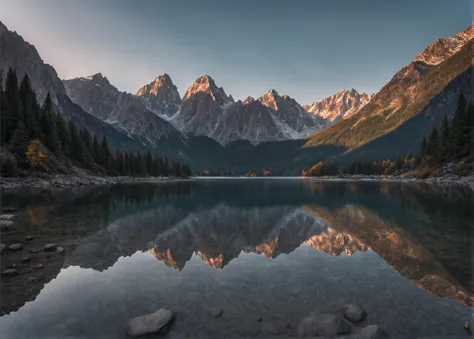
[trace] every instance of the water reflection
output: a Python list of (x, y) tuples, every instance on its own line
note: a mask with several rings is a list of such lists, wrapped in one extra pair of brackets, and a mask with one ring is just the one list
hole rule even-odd
[[(447, 188), (418, 184), (329, 182), (309, 181), (236, 180), (232, 181), (203, 181), (160, 184), (142, 184), (58, 191), (8, 192), (2, 197), (9, 205), (20, 208), (18, 226), (15, 232), (2, 232), (2, 242), (14, 242), (20, 231), (37, 237), (30, 247), (39, 246), (44, 242), (55, 242), (67, 248), (65, 257), (46, 258), (46, 253), (37, 254), (39, 260), (45, 262), (44, 277), (33, 282), (36, 272), (28, 272), (28, 265), (21, 266), (22, 275), (2, 282), (2, 311), (15, 310), (27, 300), (34, 300), (43, 286), (53, 278), (67, 279), (69, 272), (75, 272), (75, 279), (87, 281), (88, 273), (77, 271), (77, 267), (103, 272), (103, 277), (95, 282), (94, 287), (109, 276), (117, 264), (128, 278), (134, 270), (126, 258), (136, 258), (138, 251), (167, 267), (167, 273), (161, 269), (159, 279), (164, 279), (176, 287), (164, 301), (176, 309), (191, 301), (203, 303), (205, 296), (178, 300), (174, 293), (195, 293), (191, 283), (183, 281), (191, 272), (202, 279), (194, 283), (212, 284), (223, 278), (214, 288), (232, 288), (226, 292), (234, 297), (226, 303), (238, 304), (239, 295), (259, 284), (277, 284), (257, 279), (250, 285), (227, 287), (226, 275), (244, 277), (276, 267), (286, 279), (285, 271), (301, 279), (280, 287), (279, 292), (266, 290), (266, 297), (286, 300), (285, 293), (291, 293), (297, 286), (301, 289), (315, 288), (314, 265), (322, 265), (326, 276), (324, 284), (341, 277), (343, 262), (337, 261), (338, 265), (328, 264), (331, 257), (342, 258), (360, 253), (362, 257), (354, 259), (353, 266), (366, 273), (365, 277), (353, 272), (354, 298), (370, 299), (370, 288), (382, 295), (384, 287), (378, 286), (390, 275), (383, 267), (388, 267), (416, 285), (413, 291), (405, 283), (392, 276), (393, 283), (403, 286), (403, 293), (424, 289), (435, 296), (452, 300), (459, 305), (473, 305), (471, 264), (472, 260), (473, 192), (459, 188)], [(56, 300), (52, 287), (45, 296), (27, 305), (29, 314), (39, 305)], [(343, 290), (319, 285), (317, 294), (326, 289), (334, 296), (348, 295), (349, 286)], [(223, 274), (202, 276), (197, 260)], [(134, 278), (137, 289), (145, 293), (152, 293), (141, 275)], [(388, 317), (375, 318), (396, 332), (395, 320)], [(388, 307), (389, 300), (364, 300), (376, 308)], [(138, 259), (143, 270), (158, 269), (147, 260)], [(2, 267), (19, 258), (9, 255), (2, 257)], [(142, 312), (151, 306), (144, 301), (134, 306)], [(435, 300), (416, 294), (432, 307)], [(20, 312), (1, 319), (26, 317)], [(321, 294), (321, 303), (336, 307)], [(464, 311), (450, 304), (452, 314)], [(248, 260), (256, 256), (265, 257), (265, 261)], [(126, 282), (114, 281), (121, 288), (126, 288)], [(291, 261), (291, 268), (281, 264), (287, 260)], [(4, 321), (13, 329), (12, 321)], [(398, 305), (392, 307), (401, 309), (406, 306)], [(305, 306), (295, 312), (306, 311)], [(191, 330), (183, 325), (183, 332)], [(91, 294), (87, 289), (80, 293)]]

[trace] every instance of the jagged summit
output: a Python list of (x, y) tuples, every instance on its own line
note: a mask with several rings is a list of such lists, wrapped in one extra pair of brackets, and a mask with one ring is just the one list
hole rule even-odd
[(415, 57), (414, 62), (423, 62), (429, 65), (437, 65), (456, 53), (471, 40), (474, 38), (474, 24), (471, 24), (469, 27), (457, 34), (449, 38), (439, 38), (431, 44)]
[(217, 87), (214, 80), (208, 75), (204, 75), (195, 80), (195, 81), (187, 90), (183, 100), (189, 99), (199, 93), (206, 93), (211, 95), (212, 99), (221, 105), (223, 105), (229, 102), (233, 102), (226, 94), (222, 87)]
[(365, 93), (360, 94), (358, 91), (353, 88), (351, 89), (347, 89), (340, 91), (335, 94), (320, 101), (316, 101), (309, 105), (305, 105), (303, 108), (314, 115), (319, 116), (329, 121), (334, 122), (350, 117), (367, 104), (370, 100), (371, 96)]
[(178, 111), (181, 104), (181, 98), (177, 88), (173, 83), (170, 76), (166, 73), (155, 78), (155, 80), (139, 89), (135, 95), (145, 106), (156, 114), (163, 117), (168, 118), (172, 116)]
[(255, 101), (255, 99), (253, 97), (249, 96), (244, 100), (243, 104), (244, 103), (245, 104), (249, 104)]

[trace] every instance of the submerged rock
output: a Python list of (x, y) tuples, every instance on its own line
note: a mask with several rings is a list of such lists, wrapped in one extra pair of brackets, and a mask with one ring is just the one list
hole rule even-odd
[(472, 317), (466, 321), (464, 325), (465, 329), (472, 335), (474, 335), (474, 316)]
[(217, 318), (221, 316), (223, 312), (224, 311), (220, 308), (216, 307), (212, 307), (210, 310), (210, 314), (213, 318)]
[(48, 252), (52, 252), (56, 250), (57, 249), (57, 245), (53, 243), (49, 243), (44, 246), (44, 251)]
[(381, 337), (382, 333), (382, 332), (381, 328), (377, 325), (370, 325), (354, 332), (351, 338), (364, 339), (376, 339)]
[(30, 262), (32, 257), (29, 255), (27, 255), (23, 257), (21, 261), (24, 262)]
[(139, 337), (148, 334), (160, 332), (161, 333), (166, 333), (169, 325), (174, 317), (173, 312), (166, 309), (162, 308), (154, 313), (130, 319), (128, 322), (128, 324), (126, 332), (128, 336), (133, 337)]
[(0, 215), (0, 220), (6, 220), (10, 221), (18, 217), (14, 216), (16, 215), (10, 214), (2, 214), (4, 215)]
[(14, 223), (12, 222), (14, 221), (6, 220), (0, 220), (0, 229), (6, 229), (12, 227)]
[(30, 241), (34, 239), (34, 237), (32, 236), (26, 236), (25, 240), (26, 238), (26, 241)]
[(56, 253), (61, 254), (63, 254), (65, 249), (62, 247), (57, 247), (56, 252)]
[(358, 322), (362, 321), (365, 317), (366, 316), (366, 312), (359, 306), (354, 304), (346, 304), (341, 307), (341, 310), (345, 318), (353, 322)]
[(307, 316), (301, 320), (297, 327), (297, 336), (332, 336), (342, 334), (350, 333), (351, 329), (349, 325), (342, 320), (332, 315), (326, 314), (317, 314), (313, 313)]
[(42, 249), (36, 248), (32, 248), (34, 249), (29, 249), (29, 252), (32, 253), (38, 253), (43, 251)]
[(18, 275), (18, 271), (14, 268), (10, 268), (12, 269), (8, 269), (3, 272), (3, 276), (10, 277)]
[(17, 243), (10, 245), (8, 248), (9, 250), (14, 251), (18, 251), (22, 249), (23, 248), (22, 244), (18, 243)]

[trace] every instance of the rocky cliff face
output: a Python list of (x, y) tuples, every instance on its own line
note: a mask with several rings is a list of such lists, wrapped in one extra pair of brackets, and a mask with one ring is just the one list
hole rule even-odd
[(254, 144), (269, 141), (277, 141), (303, 138), (327, 126), (327, 121), (319, 117), (313, 116), (307, 112), (293, 99), (288, 96), (281, 96), (273, 89), (257, 100), (249, 96), (244, 102), (240, 101), (235, 102), (231, 96), (227, 96), (223, 88), (216, 85), (213, 79), (206, 75), (197, 79), (193, 85), (188, 88), (182, 102), (181, 109), (171, 121), (175, 126), (185, 134), (210, 137), (224, 145), (237, 140), (247, 140)]
[(177, 88), (173, 83), (169, 75), (165, 74), (159, 76), (151, 83), (140, 88), (135, 95), (147, 108), (163, 118), (171, 118), (175, 113), (179, 111), (181, 103), (181, 98)]
[(139, 100), (129, 93), (119, 91), (116, 87), (112, 86), (106, 77), (99, 73), (94, 75), (83, 78), (77, 78), (63, 81), (67, 92), (70, 98), (77, 104), (91, 114), (112, 125), (117, 129), (137, 140), (144, 140), (152, 146), (157, 146), (160, 140), (169, 138), (180, 139), (185, 139), (170, 124), (152, 112), (142, 104)]
[(335, 122), (350, 117), (367, 104), (370, 100), (370, 96), (365, 93), (360, 94), (354, 89), (349, 90), (344, 90), (337, 93), (320, 101), (313, 102), (311, 105), (305, 105), (303, 108), (314, 115), (319, 116), (331, 122)]

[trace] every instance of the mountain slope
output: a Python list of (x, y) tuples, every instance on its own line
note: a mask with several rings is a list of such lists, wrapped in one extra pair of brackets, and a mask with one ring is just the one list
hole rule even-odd
[(337, 93), (320, 101), (316, 101), (309, 105), (305, 105), (304, 109), (314, 115), (319, 116), (331, 122), (335, 122), (350, 117), (367, 104), (370, 100), (370, 96), (365, 93), (360, 94), (354, 89), (349, 90), (344, 90)]
[(121, 92), (115, 87), (111, 85), (107, 78), (100, 73), (84, 78), (77, 78), (63, 81), (64, 85), (69, 96), (74, 102), (91, 114), (110, 124), (127, 135), (148, 145), (154, 147), (158, 146), (160, 142), (173, 140), (173, 142), (185, 142), (184, 137), (167, 122), (152, 112), (131, 94), (125, 92)]
[(340, 157), (339, 164), (347, 164), (357, 160), (374, 160), (378, 161), (388, 159), (395, 159), (400, 154), (404, 155), (410, 152), (415, 155), (419, 150), (421, 138), (423, 136), (428, 137), (434, 126), (439, 128), (445, 115), (452, 116), (456, 110), (460, 93), (463, 93), (465, 97), (472, 102), (474, 101), (474, 93), (472, 90), (472, 75), (474, 69), (472, 66), (456, 78), (427, 104), (420, 113), (411, 118), (397, 128), (390, 132), (371, 141), (366, 144), (347, 153)]
[(27, 42), (18, 34), (10, 31), (0, 21), (0, 71), (6, 72), (9, 67), (15, 70), (20, 81), (27, 72), (29, 77), (34, 91), (36, 92), (39, 102), (43, 102), (48, 92), (50, 93), (55, 109), (66, 117), (75, 121), (81, 126), (85, 126), (92, 132), (101, 136), (105, 135), (109, 140), (109, 146), (113, 149), (141, 149), (142, 145), (134, 140), (123, 134), (118, 131), (110, 125), (91, 115), (70, 100), (63, 85), (56, 72), (52, 66), (44, 63), (35, 47)]
[[(473, 32), (472, 25), (468, 30), (461, 32), (462, 36), (468, 36), (471, 40), (453, 54), (449, 53), (440, 63), (434, 65), (416, 60), (398, 72), (357, 114), (332, 126), (321, 132), (314, 135), (307, 139), (305, 146), (326, 145), (338, 145), (353, 148), (359, 147), (393, 130), (415, 115), (421, 112), (423, 108), (435, 95), (439, 93), (452, 81), (472, 65)], [(424, 52), (425, 59), (430, 52), (428, 47)]]
[(179, 111), (181, 103), (181, 99), (177, 88), (173, 83), (168, 73), (163, 75), (159, 76), (151, 83), (140, 88), (135, 95), (147, 108), (162, 117), (169, 118)]

